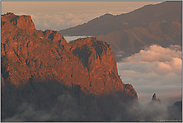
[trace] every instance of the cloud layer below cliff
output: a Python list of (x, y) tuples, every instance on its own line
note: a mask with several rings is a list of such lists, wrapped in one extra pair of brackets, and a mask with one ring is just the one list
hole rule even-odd
[(122, 62), (118, 62), (118, 70), (122, 80), (124, 83), (128, 83), (132, 84), (137, 92), (139, 97), (139, 101), (149, 100), (150, 102), (153, 93), (156, 93), (159, 98), (165, 103), (168, 105), (170, 105), (176, 101), (181, 99), (181, 78), (182, 64), (182, 60), (181, 47), (177, 45), (173, 45), (168, 48), (164, 48), (160, 46), (156, 45), (151, 45), (151, 46), (129, 57), (122, 59)]

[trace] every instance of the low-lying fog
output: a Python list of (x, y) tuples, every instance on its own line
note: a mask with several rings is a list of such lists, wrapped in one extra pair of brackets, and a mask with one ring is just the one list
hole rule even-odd
[[(168, 106), (173, 105), (174, 102), (182, 100), (181, 99), (182, 95), (181, 88), (182, 90), (181, 83), (182, 59), (182, 55), (181, 46), (175, 45), (173, 45), (168, 48), (164, 48), (160, 46), (156, 45), (151, 45), (150, 47), (140, 51), (140, 52), (126, 58), (123, 58), (120, 63), (119, 61), (117, 64), (118, 70), (118, 74), (121, 75), (121, 78), (124, 84), (129, 83), (133, 85), (138, 94), (138, 98), (141, 103), (146, 103), (150, 102), (153, 94), (156, 93), (157, 97), (162, 101), (162, 103)], [(64, 36), (68, 43), (69, 42), (78, 38), (82, 38), (89, 37), (91, 36)]]

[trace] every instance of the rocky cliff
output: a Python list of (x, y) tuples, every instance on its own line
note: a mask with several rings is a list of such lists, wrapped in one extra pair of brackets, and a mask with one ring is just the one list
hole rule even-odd
[(52, 80), (56, 80), (67, 86), (79, 85), (82, 91), (88, 93), (96, 95), (105, 94), (118, 91), (122, 91), (132, 97), (137, 98), (137, 94), (131, 85), (127, 85), (123, 84), (118, 75), (116, 63), (110, 44), (103, 41), (100, 41), (96, 38), (87, 38), (79, 39), (75, 41), (68, 43), (66, 41), (63, 37), (62, 34), (55, 31), (47, 30), (43, 31), (35, 29), (34, 23), (32, 21), (30, 16), (17, 16), (12, 13), (8, 13), (1, 16), (1, 26), (2, 24), (1, 33), (2, 37), (1, 44), (1, 66), (2, 64), (1, 74), (2, 86), (4, 86), (9, 82), (17, 86), (29, 82), (47, 81)]

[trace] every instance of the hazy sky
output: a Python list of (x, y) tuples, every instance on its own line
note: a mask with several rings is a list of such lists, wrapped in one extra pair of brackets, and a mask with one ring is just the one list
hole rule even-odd
[(136, 2), (132, 1), (128, 2), (122, 1), (117, 1), (113, 2), (107, 1), (103, 2), (95, 1), (76, 1), (78, 2), (70, 1), (54, 1), (49, 2), (49, 1), (44, 2), (38, 1), (33, 1), (29, 2), (21, 1), (16, 2), (12, 1), (2, 1), (1, 6), (1, 13), (4, 14), (8, 12), (12, 12), (18, 15), (24, 15), (22, 14), (31, 15), (37, 29), (45, 30), (46, 29), (59, 30), (78, 25), (89, 21), (90, 20), (105, 14), (105, 13), (109, 13), (115, 15), (117, 15), (129, 12), (148, 4), (156, 4), (161, 2), (155, 1), (151, 1)]

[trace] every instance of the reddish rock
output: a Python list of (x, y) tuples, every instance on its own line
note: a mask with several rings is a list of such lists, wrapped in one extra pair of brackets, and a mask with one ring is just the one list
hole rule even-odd
[(118, 75), (116, 64), (116, 60), (115, 59), (110, 45), (103, 41), (100, 41), (96, 38), (81, 38), (83, 39), (79, 39), (71, 43), (70, 47), (70, 51), (81, 60), (83, 65), (86, 69), (88, 74), (90, 83), (90, 88), (88, 89), (96, 94), (104, 93), (108, 93), (112, 91), (120, 90), (124, 90), (124, 86)]
[(2, 66), (2, 87), (9, 81), (13, 84), (18, 86), (19, 85), (26, 82), (31, 81), (33, 82), (45, 80), (56, 80), (66, 85), (71, 86), (76, 85), (80, 85), (82, 91), (96, 95), (105, 94), (112, 92), (115, 92), (119, 90), (123, 91), (132, 97), (137, 98), (137, 94), (131, 85), (124, 85), (118, 75), (116, 63), (111, 47), (109, 44), (103, 41), (100, 41), (96, 38), (87, 38), (79, 39), (68, 44), (61, 34), (55, 31), (48, 30), (44, 31), (36, 30), (34, 24), (29, 16), (17, 16), (12, 13), (8, 13), (1, 16), (2, 32), (1, 50)]
[(124, 84), (125, 90), (125, 92), (133, 97), (138, 98), (137, 94), (135, 90), (131, 84)]

